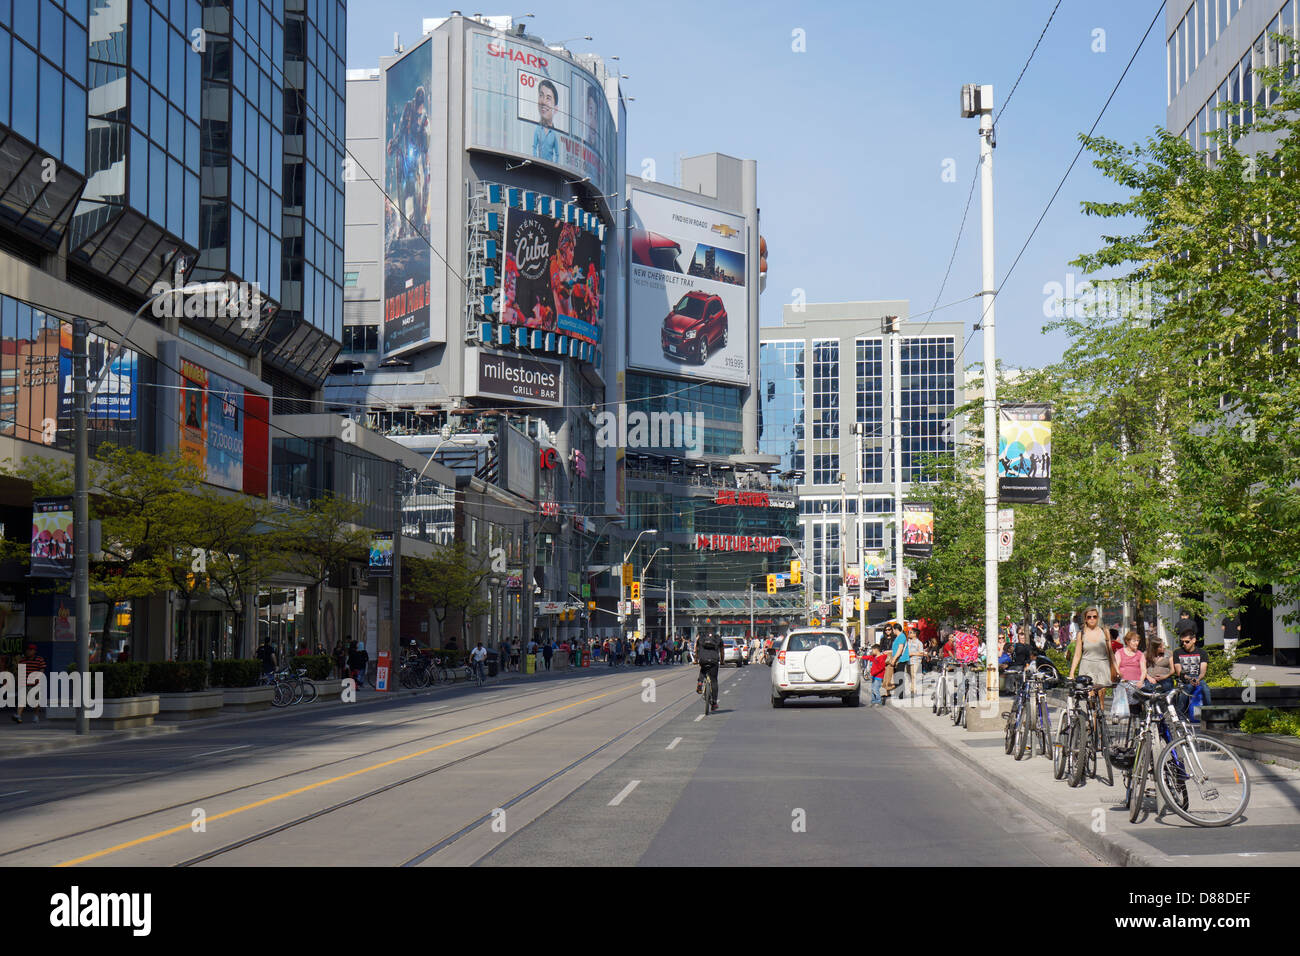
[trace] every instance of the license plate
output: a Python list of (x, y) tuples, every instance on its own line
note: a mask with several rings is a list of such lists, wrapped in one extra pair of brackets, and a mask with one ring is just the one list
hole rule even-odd
[(790, 681), (803, 681), (805, 677), (804, 672), (788, 672), (788, 677)]
[(669, 345), (668, 348), (671, 353), (676, 354), (678, 350), (676, 346), (673, 345)]

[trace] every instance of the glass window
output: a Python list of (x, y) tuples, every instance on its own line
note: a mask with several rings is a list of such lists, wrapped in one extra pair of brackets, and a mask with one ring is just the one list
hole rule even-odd
[(9, 125), (10, 118), (9, 111), (11, 67), (11, 40), (8, 32), (0, 30), (0, 124)]
[[(14, 130), (34, 143), (37, 139), (37, 96), (14, 95), (13, 100), (12, 118)], [(35, 53), (23, 43), (15, 39), (13, 46), (13, 75), (19, 77), (32, 77), (37, 75), (37, 58)]]
[(66, 32), (64, 56), (62, 64), (64, 71), (84, 86), (87, 81), (88, 40), (86, 30), (74, 23), (68, 23)]
[(161, 16), (154, 12), (152, 20), (150, 34), (150, 72), (149, 77), (154, 84), (161, 85), (165, 83), (168, 76), (168, 47), (172, 34)]
[(39, 94), (40, 99), (38, 143), (43, 150), (55, 156), (62, 156), (63, 108), (63, 84), (61, 75), (58, 70), (47, 62), (40, 61)]
[(86, 169), (86, 131), (87, 119), (86, 92), (72, 81), (64, 81), (64, 136), (63, 151), (64, 161), (78, 169)]
[(63, 30), (64, 20), (62, 11), (50, 0), (40, 0), (40, 19), (41, 23), (40, 46), (41, 53), (55, 64), (60, 63), (63, 55)]
[(181, 164), (173, 159), (169, 159), (168, 166), (167, 218), (166, 223), (167, 229), (175, 235), (182, 235), (184, 228), (184, 216), (185, 182)]
[(130, 177), (130, 190), (129, 201), (136, 209), (147, 210), (148, 170), (148, 142), (137, 132), (133, 130), (130, 136), (130, 150), (128, 158), (128, 169)]
[(185, 180), (185, 217), (183, 237), (185, 242), (196, 247), (199, 245), (199, 211), (200, 203), (199, 180), (197, 175), (187, 172)]
[(157, 223), (166, 223), (166, 161), (165, 154), (159, 147), (151, 145), (149, 151), (149, 186), (148, 217)]

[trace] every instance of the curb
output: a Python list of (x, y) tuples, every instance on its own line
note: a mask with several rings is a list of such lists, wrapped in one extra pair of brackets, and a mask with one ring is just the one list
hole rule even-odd
[(1062, 829), (1065, 833), (1106, 862), (1123, 867), (1151, 867), (1176, 865), (1174, 861), (1154, 849), (1135, 845), (1131, 838), (1096, 832), (1082, 819), (1020, 788), (1014, 778), (994, 772), (960, 748), (951, 746), (948, 740), (932, 730), (922, 721), (900, 716), (899, 719), (914, 727), (952, 756), (1000, 789), (1013, 793), (1022, 803), (1042, 818)]
[[(5, 745), (0, 731), (0, 761), (30, 755), (79, 748), (97, 744), (160, 735), (166, 735), (280, 718), (289, 713), (301, 714), (345, 706), (341, 700), (319, 698), (305, 709), (294, 710), (287, 708), (240, 714), (231, 714), (197, 720), (169, 723), (156, 723), (151, 726), (88, 734), (82, 738), (61, 728), (53, 733), (60, 734), (44, 740)], [(386, 692), (368, 690), (352, 705), (382, 703), (405, 697), (433, 696), (444, 687), (451, 688), (470, 685), (470, 681), (460, 681), (453, 684), (414, 689), (399, 688)], [(593, 667), (529, 675), (514, 672), (485, 680), (484, 687), (554, 681), (567, 677), (595, 671)]]

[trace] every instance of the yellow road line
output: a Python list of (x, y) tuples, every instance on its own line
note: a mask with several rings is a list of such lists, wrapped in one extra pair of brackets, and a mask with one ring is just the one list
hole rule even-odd
[[(227, 818), (341, 781), (356, 777), (452, 746), (517, 726), (628, 690), (642, 687), (641, 682), (636, 682), (599, 695), (587, 698), (538, 714), (501, 725), (361, 769), (337, 776), (216, 814), (207, 817), (206, 821), (216, 821)], [(188, 823), (130, 841), (90, 854), (59, 863), (58, 867), (74, 866), (165, 837), (190, 830), (192, 825)]]

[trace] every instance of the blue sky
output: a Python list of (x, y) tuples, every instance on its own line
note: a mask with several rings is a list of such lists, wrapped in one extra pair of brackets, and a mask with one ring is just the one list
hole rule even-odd
[[(950, 257), (978, 153), (977, 121), (959, 117), (959, 89), (964, 82), (991, 83), (1000, 109), (1051, 11), (1055, 0), (920, 3), (694, 0), (599, 4), (548, 0), (514, 0), (518, 7), (461, 7), (463, 14), (534, 15), (528, 29), (551, 42), (588, 34), (595, 39), (568, 44), (577, 51), (619, 56), (628, 106), (629, 171), (639, 173), (645, 159), (654, 159), (660, 181), (673, 182), (676, 156), (718, 151), (758, 161), (762, 231), (769, 244), (769, 277), (761, 304), (763, 325), (779, 324), (781, 307), (801, 288), (809, 302), (908, 298), (913, 315), (931, 309)], [(998, 127), (995, 160), (996, 275), (1002, 281), (1065, 169), (1160, 5), (1152, 0), (1064, 0)], [(1045, 283), (1065, 284), (1071, 258), (1100, 245), (1103, 224), (1080, 212), (1080, 201), (1118, 197), (1120, 192), (1092, 168), (1084, 154), (997, 301), (997, 356), (1009, 365), (1036, 366), (1059, 359), (1066, 343), (1059, 333), (1043, 335)], [(1144, 139), (1165, 122), (1165, 61), (1163, 12), (1096, 132), (1127, 144)], [(446, 16), (452, 7), (401, 0), (349, 2), (348, 67), (374, 67), (391, 49), (395, 30), (407, 44), (417, 39), (423, 17)], [(940, 305), (972, 295), (980, 289), (979, 188)], [(979, 315), (978, 299), (937, 312), (935, 320), (962, 321), (968, 333)], [(963, 365), (981, 359), (982, 337), (976, 332), (965, 349)], [(793, 51), (795, 30), (803, 30), (804, 52)], [(957, 181), (942, 179), (948, 159)]]

